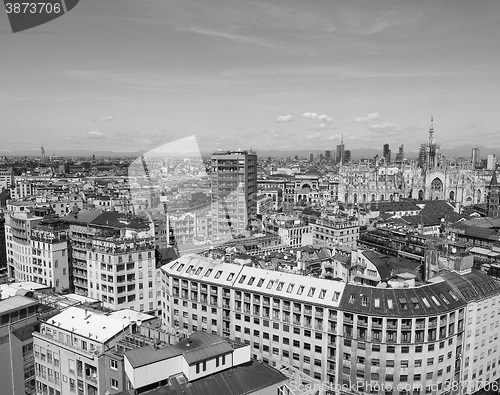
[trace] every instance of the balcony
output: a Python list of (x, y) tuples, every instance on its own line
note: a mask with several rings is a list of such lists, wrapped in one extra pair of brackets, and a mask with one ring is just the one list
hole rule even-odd
[(97, 384), (97, 376), (96, 374), (92, 374), (90, 375), (86, 375), (86, 380), (93, 383)]
[(315, 317), (319, 318), (323, 318), (323, 312), (321, 311), (317, 311), (316, 309), (315, 313)]
[(368, 327), (368, 321), (366, 321), (358, 320), (357, 323), (358, 326), (363, 327)]

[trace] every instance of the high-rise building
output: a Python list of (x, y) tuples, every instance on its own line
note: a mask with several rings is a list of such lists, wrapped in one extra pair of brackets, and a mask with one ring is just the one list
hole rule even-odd
[(346, 162), (345, 159), (345, 148), (343, 140), (343, 134), (341, 138), (341, 142), (336, 148), (336, 163), (342, 164)]
[(478, 164), (481, 160), (480, 159), (480, 152), (479, 148), (475, 147), (476, 148), (472, 148), (471, 157), (471, 163), (474, 165)]
[(489, 154), (487, 157), (487, 170), (495, 170), (496, 166), (496, 158), (495, 154)]
[(401, 145), (397, 154), (396, 155), (396, 164), (400, 164), (404, 162), (404, 145)]
[(324, 156), (326, 161), (329, 162), (332, 160), (331, 153), (331, 151), (329, 150), (325, 150), (325, 152)]
[(347, 164), (350, 163), (351, 159), (351, 150), (345, 150), (344, 153), (344, 158), (342, 162), (343, 164)]
[(240, 151), (223, 151), (212, 154), (211, 159), (212, 236), (216, 239), (228, 239), (247, 230), (249, 220), (256, 212), (257, 180), (257, 155), (253, 152), (238, 150)]
[(486, 217), (496, 218), (500, 217), (500, 186), (497, 180), (496, 171), (493, 171), (492, 179), (490, 183), (487, 187), (486, 198)]
[(313, 153), (309, 153), (308, 156), (308, 160), (309, 162), (313, 162), (314, 160), (314, 155)]
[(386, 164), (390, 163), (391, 159), (391, 151), (387, 142), (383, 147), (383, 155)]

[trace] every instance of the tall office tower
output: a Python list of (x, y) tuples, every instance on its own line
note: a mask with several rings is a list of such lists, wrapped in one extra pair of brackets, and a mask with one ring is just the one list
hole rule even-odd
[(383, 147), (383, 155), (386, 164), (390, 163), (391, 159), (391, 151), (387, 142)]
[(336, 146), (336, 163), (342, 164), (346, 161), (344, 159), (345, 152), (345, 148), (343, 140), (343, 133), (341, 139), (341, 144)]
[(344, 158), (342, 162), (343, 164), (347, 164), (350, 163), (351, 159), (351, 150), (345, 150), (344, 153)]
[(487, 157), (487, 170), (495, 170), (496, 166), (496, 159), (495, 154), (489, 154)]
[(476, 148), (472, 148), (471, 157), (471, 162), (473, 166), (480, 162), (480, 152), (479, 148), (475, 147)]
[(256, 212), (257, 180), (257, 155), (253, 152), (237, 150), (239, 151), (223, 151), (212, 154), (211, 159), (211, 177), (212, 231), (212, 238), (217, 239), (228, 239), (247, 230), (249, 220)]
[(325, 152), (324, 156), (326, 161), (329, 162), (332, 160), (331, 155), (331, 151), (329, 150), (325, 150)]
[(493, 171), (492, 179), (490, 183), (487, 187), (486, 204), (486, 217), (496, 218), (500, 217), (500, 186), (498, 183), (496, 175), (496, 171)]
[(404, 161), (404, 145), (401, 145), (397, 154), (396, 155), (396, 163), (399, 164), (403, 163)]
[(314, 155), (313, 153), (309, 153), (308, 156), (308, 160), (309, 162), (313, 162), (314, 160)]

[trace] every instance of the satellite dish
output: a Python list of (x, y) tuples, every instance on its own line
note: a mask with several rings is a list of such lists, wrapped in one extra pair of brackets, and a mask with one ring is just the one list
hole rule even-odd
[(454, 254), (458, 251), (457, 250), (454, 246), (452, 249), (452, 253)]

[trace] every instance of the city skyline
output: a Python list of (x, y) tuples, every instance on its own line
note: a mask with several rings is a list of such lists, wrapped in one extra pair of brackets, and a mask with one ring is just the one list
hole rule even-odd
[(494, 108), (498, 94), (498, 55), (494, 50), (499, 28), (499, 3), (485, 0), (479, 4), (446, 2), (334, 2), (319, 1), (314, 3), (217, 1), (209, 10), (198, 2), (86, 1), (65, 17), (25, 32), (10, 34), (6, 16), (2, 12), (0, 50), (8, 55), (0, 59), (3, 115), (0, 120), (3, 150), (38, 149), (41, 145), (68, 150), (80, 148), (119, 151), (143, 151), (187, 136), (196, 135), (202, 151), (244, 146), (259, 149), (334, 149), (343, 133), (346, 146), (353, 149), (380, 147), (388, 141), (393, 148), (403, 144), (408, 152), (416, 152), (427, 137), (431, 115), (434, 115), (435, 139), (444, 147), (483, 144), (492, 147), (500, 147), (500, 132), (496, 123)]

